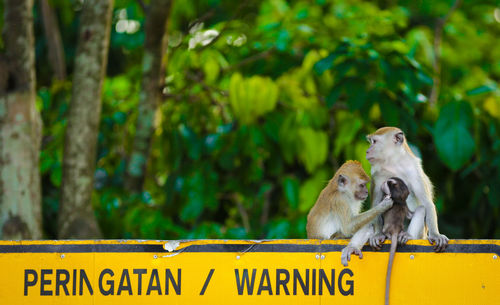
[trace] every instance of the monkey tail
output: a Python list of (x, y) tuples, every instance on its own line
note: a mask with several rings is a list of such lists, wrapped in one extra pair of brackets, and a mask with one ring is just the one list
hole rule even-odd
[(391, 237), (391, 241), (390, 254), (387, 269), (386, 279), (385, 300), (385, 305), (389, 305), (389, 304), (390, 282), (393, 264), (396, 250), (397, 246), (397, 234), (392, 233)]

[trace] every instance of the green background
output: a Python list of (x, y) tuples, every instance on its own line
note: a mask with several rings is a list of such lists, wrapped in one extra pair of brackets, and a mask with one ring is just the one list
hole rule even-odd
[[(498, 1), (463, 1), (444, 23), (441, 47), (441, 82), (436, 103), (428, 102), (434, 78), (434, 35), (437, 22), (449, 12), (454, 1), (330, 1), (326, 0), (304, 1), (264, 0), (260, 1), (186, 0), (175, 1), (169, 20), (168, 60), (164, 98), (154, 122), (155, 130), (144, 188), (142, 194), (130, 194), (122, 185), (137, 118), (144, 36), (144, 13), (137, 1), (115, 0), (108, 65), (103, 90), (102, 115), (98, 138), (97, 163), (92, 204), (105, 238), (181, 239), (186, 238), (305, 238), (306, 216), (321, 190), (344, 160), (359, 159), (369, 174), (369, 165), (365, 159), (366, 135), (383, 126), (397, 126), (404, 130), (414, 152), (422, 158), (424, 169), (434, 184), (440, 231), (451, 238), (500, 238), (499, 216), (500, 198), (500, 42), (500, 5)], [(35, 4), (35, 21), (38, 106), (44, 122), (41, 161), (44, 233), (47, 238), (56, 238), (64, 132), (72, 84), (71, 80), (81, 5), (81, 1), (53, 0), (63, 40), (69, 76), (65, 81), (54, 80), (47, 58), (48, 51), (39, 10)]]

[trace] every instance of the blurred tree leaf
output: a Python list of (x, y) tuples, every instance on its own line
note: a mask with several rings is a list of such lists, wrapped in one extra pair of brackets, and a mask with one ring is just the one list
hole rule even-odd
[(489, 97), (485, 99), (483, 106), (484, 110), (489, 113), (492, 117), (499, 119), (500, 119), (500, 98), (498, 99), (492, 96)]
[(292, 177), (285, 177), (282, 182), (282, 186), (285, 194), (285, 197), (287, 200), (292, 209), (296, 209), (298, 207), (299, 199), (299, 181), (296, 179)]
[(299, 211), (306, 213), (311, 209), (320, 193), (320, 192), (327, 184), (330, 177), (328, 171), (323, 169), (317, 171), (314, 175), (305, 181), (300, 187), (300, 198)]
[(469, 91), (467, 91), (467, 95), (471, 96), (486, 93), (491, 92), (497, 89), (495, 84), (491, 84), (489, 85), (484, 85), (473, 89)]
[(298, 154), (299, 159), (305, 167), (308, 172), (311, 173), (319, 166), (325, 162), (328, 152), (328, 137), (326, 133), (322, 131), (317, 131), (311, 128), (301, 128), (298, 132), (299, 137), (302, 144), (301, 147), (302, 147)]
[(230, 95), (230, 104), (235, 115), (243, 124), (248, 124), (252, 122), (260, 116), (274, 109), (278, 96), (278, 89), (271, 79), (258, 76), (254, 76), (245, 80), (239, 73), (236, 73), (231, 76), (229, 93)]
[(338, 157), (342, 150), (346, 147), (350, 146), (355, 136), (362, 126), (362, 121), (358, 118), (345, 112), (345, 116), (338, 122), (339, 128), (334, 144), (334, 150), (333, 152), (334, 156)]
[(280, 239), (285, 238), (288, 236), (290, 228), (290, 223), (289, 221), (285, 219), (280, 219), (282, 220), (272, 221), (269, 225), (269, 229), (266, 238), (271, 239)]
[(475, 150), (475, 142), (469, 130), (472, 126), (474, 118), (471, 106), (465, 102), (461, 101), (459, 102), (451, 102), (447, 104), (441, 109), (440, 114), (435, 126), (434, 133), (434, 142), (438, 151), (439, 156), (444, 163), (453, 170), (457, 170), (469, 161)]

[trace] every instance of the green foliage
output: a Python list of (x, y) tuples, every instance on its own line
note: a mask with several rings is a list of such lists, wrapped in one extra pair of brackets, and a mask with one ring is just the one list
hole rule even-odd
[(442, 108), (434, 130), (434, 140), (437, 146), (437, 150), (442, 161), (449, 167), (454, 170), (458, 169), (468, 162), (474, 153), (475, 145), (472, 135), (469, 131), (473, 124), (473, 114), (472, 107), (466, 102), (450, 102)]
[[(413, 149), (417, 147), (425, 170), (435, 184), (440, 230), (452, 238), (500, 238), (497, 224), (500, 219), (500, 93), (500, 44), (494, 42), (500, 35), (500, 26), (494, 15), (496, 5), (493, 1), (465, 2), (451, 16), (443, 30), (440, 96), (435, 106), (427, 100), (433, 84), (434, 32), (435, 21), (447, 13), (451, 4), (447, 1), (405, 1), (395, 2), (342, 0), (338, 1), (272, 0), (246, 1), (175, 1), (169, 25), (168, 60), (164, 98), (153, 123), (155, 128), (143, 194), (130, 194), (123, 182), (137, 116), (138, 97), (140, 93), (144, 14), (137, 1), (121, 0), (115, 3), (107, 78), (103, 86), (103, 104), (98, 142), (93, 205), (105, 238), (305, 238), (306, 216), (320, 192), (344, 160), (359, 159), (368, 173), (370, 168), (364, 156), (368, 145), (364, 136), (382, 125), (398, 126), (404, 130)], [(71, 92), (71, 81), (62, 82), (52, 81), (43, 44), (44, 32), (37, 31), (39, 103), (44, 120), (44, 137), (41, 158), (45, 231), (49, 238), (55, 237), (55, 218), (57, 214), (66, 114)], [(68, 63), (73, 61), (79, 10), (77, 1), (53, 1), (59, 15)]]
[(298, 135), (300, 140), (301, 148), (297, 157), (309, 173), (313, 173), (317, 167), (324, 163), (326, 159), (328, 151), (328, 137), (326, 133), (327, 132), (317, 131), (311, 128), (302, 128), (298, 131)]
[(248, 79), (244, 79), (239, 73), (234, 73), (230, 79), (229, 89), (230, 103), (233, 114), (242, 124), (249, 124), (255, 121), (257, 118), (274, 109), (278, 98), (278, 89), (271, 79), (254, 76)]

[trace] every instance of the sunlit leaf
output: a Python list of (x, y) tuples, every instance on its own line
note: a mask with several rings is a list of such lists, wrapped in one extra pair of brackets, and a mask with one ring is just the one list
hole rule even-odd
[(322, 131), (316, 131), (310, 128), (301, 128), (298, 132), (302, 144), (301, 147), (302, 147), (299, 153), (299, 159), (303, 164), (308, 172), (311, 173), (319, 166), (324, 163), (327, 157), (328, 147), (328, 137), (326, 133)]
[(312, 207), (316, 201), (319, 195), (321, 190), (327, 185), (329, 178), (329, 174), (327, 170), (321, 169), (316, 172), (313, 176), (305, 181), (300, 187), (300, 198), (299, 211), (304, 212), (308, 212)]
[(494, 96), (491, 96), (485, 99), (483, 106), (484, 110), (490, 114), (493, 117), (500, 119), (500, 99), (495, 98)]
[(275, 108), (278, 96), (278, 86), (269, 78), (255, 76), (245, 79), (238, 73), (234, 73), (231, 78), (229, 86), (230, 102), (231, 107), (234, 114), (243, 124), (247, 124), (251, 123), (259, 117)]

